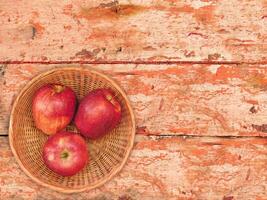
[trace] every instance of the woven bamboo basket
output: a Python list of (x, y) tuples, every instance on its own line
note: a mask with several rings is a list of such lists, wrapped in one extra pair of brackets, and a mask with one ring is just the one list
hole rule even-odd
[[(65, 67), (51, 70), (41, 74), (31, 80), (22, 90), (14, 102), (10, 120), (9, 136), (10, 146), (15, 157), (20, 166), (26, 174), (39, 184), (58, 191), (68, 193), (79, 192), (95, 188), (105, 183), (121, 170), (126, 161), (133, 146), (135, 131), (135, 122), (132, 109), (126, 95), (119, 85), (110, 78), (98, 71), (83, 67)], [(84, 169), (74, 176), (68, 177), (64, 177), (57, 174), (46, 167), (42, 159), (42, 148), (48, 136), (43, 133), (35, 127), (31, 109), (33, 95), (41, 86), (49, 83), (58, 83), (66, 85), (72, 88), (76, 93), (78, 100), (85, 96), (88, 92), (98, 88), (109, 88), (113, 90), (122, 107), (122, 118), (118, 126), (103, 137), (96, 140), (86, 140), (90, 157), (90, 161)], [(77, 132), (75, 125), (71, 124), (67, 127), (67, 130)]]

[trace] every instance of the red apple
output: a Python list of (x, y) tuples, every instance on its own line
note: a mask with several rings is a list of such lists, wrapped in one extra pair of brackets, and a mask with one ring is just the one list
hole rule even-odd
[(71, 88), (58, 84), (49, 84), (40, 88), (34, 95), (32, 107), (33, 117), (36, 127), (41, 130), (45, 133), (49, 135), (54, 134), (62, 130), (69, 124), (73, 117), (75, 110), (76, 102), (76, 98), (75, 94)]
[(59, 132), (49, 137), (44, 146), (43, 151), (43, 159), (48, 168), (60, 175), (65, 176), (71, 176), (77, 173), (84, 168), (88, 160), (88, 154), (86, 144), (84, 139), (80, 135), (70, 132)]
[(74, 121), (77, 128), (84, 136), (89, 138), (94, 139), (98, 138), (102, 136), (117, 125), (121, 118), (121, 108), (120, 104), (116, 99), (114, 93), (109, 89), (98, 89), (91, 92), (86, 96), (81, 101)]

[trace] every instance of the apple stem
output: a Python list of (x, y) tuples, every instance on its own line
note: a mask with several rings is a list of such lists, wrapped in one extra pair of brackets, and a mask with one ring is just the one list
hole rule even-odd
[(69, 156), (68, 152), (64, 152), (61, 154), (61, 158), (67, 158)]
[(54, 91), (57, 93), (59, 93), (63, 91), (65, 87), (61, 85), (54, 85)]
[(109, 102), (110, 101), (114, 98), (110, 95), (107, 95), (106, 98)]

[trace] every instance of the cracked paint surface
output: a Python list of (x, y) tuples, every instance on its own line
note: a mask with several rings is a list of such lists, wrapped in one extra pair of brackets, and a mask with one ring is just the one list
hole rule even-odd
[[(84, 0), (53, 1), (49, 0), (17, 1), (0, 1), (0, 63), (21, 63), (19, 64), (0, 64), (0, 199), (24, 199), (35, 200), (44, 199), (137, 200), (141, 199), (150, 200), (160, 199), (165, 200), (240, 200), (267, 200), (267, 105), (267, 56), (266, 34), (267, 18), (267, 4), (265, 0), (228, 1), (218, 0), (161, 0), (157, 1), (121, 0), (93, 0), (89, 2)], [(125, 90), (135, 111), (137, 123), (137, 133), (134, 148), (123, 170), (109, 182), (97, 189), (76, 194), (66, 195), (49, 190), (33, 182), (21, 171), (12, 154), (8, 142), (8, 122), (13, 101), (20, 90), (35, 75), (52, 68), (66, 66), (79, 66), (75, 62), (107, 63), (103, 64), (82, 65), (102, 70), (116, 80)], [(53, 66), (52, 62), (61, 64)], [(127, 64), (133, 62), (141, 64)]]
[[(41, 1), (30, 1), (22, 0), (15, 3), (11, 1), (0, 2), (0, 61), (7, 61), (96, 61), (214, 61), (220, 61), (249, 62), (266, 61), (267, 46), (266, 42), (267, 8), (265, 0), (258, 0), (238, 1), (234, 0), (226, 1), (216, 0), (202, 1), (198, 0), (194, 1), (190, 0), (174, 1), (165, 0), (155, 1), (124, 0), (116, 1), (87, 1), (83, 0), (56, 2), (51, 0)], [(100, 49), (106, 49), (90, 56), (79, 56), (83, 49), (90, 52)], [(119, 47), (123, 50), (118, 52)]]
[(75, 199), (79, 200), (84, 198), (93, 200), (100, 199), (118, 200), (121, 199), (143, 199), (147, 200), (158, 199), (182, 199), (186, 200), (193, 199), (204, 199), (208, 200), (219, 199), (242, 199), (247, 200), (258, 199), (265, 200), (267, 195), (267, 170), (266, 166), (267, 160), (267, 139), (240, 139), (200, 138), (189, 138), (185, 139), (179, 138), (137, 136), (134, 148), (128, 161), (122, 172), (113, 179), (100, 188), (90, 191), (77, 194), (66, 195), (46, 189), (31, 181), (19, 168), (9, 148), (8, 142), (7, 138), (0, 138), (0, 168), (1, 166), (0, 179), (1, 197), (8, 199), (21, 196), (25, 199)]
[[(265, 65), (238, 65), (190, 64), (178, 65), (174, 64), (170, 65), (129, 65), (86, 65), (103, 71), (111, 75), (124, 88), (130, 99), (136, 115), (137, 123), (137, 133), (145, 135), (195, 135), (218, 136), (267, 136), (267, 124), (266, 120), (267, 110), (267, 96), (266, 92), (267, 88), (267, 69)], [(43, 71), (57, 67), (55, 65), (20, 64), (22, 65), (6, 65), (4, 74), (1, 78), (3, 91), (1, 101), (2, 105), (0, 115), (0, 127), (1, 133), (6, 135), (9, 115), (12, 103), (18, 92), (32, 77)]]

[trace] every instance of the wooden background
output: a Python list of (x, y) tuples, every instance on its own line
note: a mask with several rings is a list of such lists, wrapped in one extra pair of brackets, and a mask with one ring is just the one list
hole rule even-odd
[[(267, 195), (267, 0), (145, 0), (98, 1), (72, 0), (59, 1), (47, 0), (0, 0), (0, 136), (0, 199), (43, 199), (140, 200), (160, 199), (183, 200), (267, 200)], [(21, 171), (12, 154), (8, 142), (8, 124), (12, 102), (22, 87), (35, 75), (52, 68), (78, 65), (89, 66), (104, 71), (120, 83), (128, 95), (133, 106), (137, 121), (137, 133), (134, 148), (126, 165), (116, 177), (97, 190), (68, 195), (52, 191), (36, 184)]]

